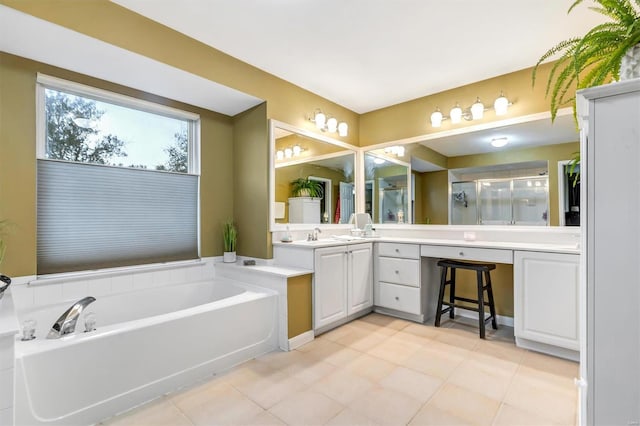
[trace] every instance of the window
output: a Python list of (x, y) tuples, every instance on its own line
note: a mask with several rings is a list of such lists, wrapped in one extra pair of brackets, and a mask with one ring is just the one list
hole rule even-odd
[(38, 215), (38, 274), (44, 274), (198, 258), (199, 115), (38, 74)]

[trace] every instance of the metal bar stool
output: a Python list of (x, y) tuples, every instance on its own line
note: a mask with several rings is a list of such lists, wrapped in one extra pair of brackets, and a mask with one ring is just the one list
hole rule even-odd
[[(472, 263), (446, 259), (438, 261), (437, 265), (441, 267), (441, 278), (437, 310), (435, 322), (436, 327), (440, 327), (441, 315), (448, 312), (450, 319), (454, 318), (456, 307), (470, 310), (478, 312), (480, 338), (485, 339), (485, 323), (490, 320), (492, 321), (492, 327), (497, 330), (497, 326), (494, 301), (491, 283), (490, 271), (496, 268), (496, 264), (484, 263)], [(456, 269), (476, 270), (477, 278), (477, 300), (455, 296), (456, 278)], [(450, 285), (449, 302), (444, 301), (444, 293), (446, 285)], [(478, 305), (477, 308), (454, 303), (457, 301), (461, 301)], [(490, 315), (485, 318), (485, 305), (489, 307)], [(487, 293), (488, 301), (484, 301), (484, 293), (485, 289)], [(447, 281), (447, 273), (448, 269), (450, 278)], [(443, 305), (448, 306), (443, 309)]]

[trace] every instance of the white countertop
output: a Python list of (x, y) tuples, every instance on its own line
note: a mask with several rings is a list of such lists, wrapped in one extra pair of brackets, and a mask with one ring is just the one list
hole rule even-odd
[(256, 265), (243, 265), (243, 260), (239, 260), (234, 263), (216, 263), (216, 268), (226, 268), (232, 270), (239, 270), (252, 273), (273, 275), (287, 278), (314, 273), (313, 271), (308, 269), (270, 264), (257, 263)]
[(368, 242), (380, 242), (403, 243), (426, 245), (439, 245), (444, 246), (467, 247), (533, 251), (574, 254), (581, 254), (578, 241), (574, 244), (560, 243), (539, 243), (504, 241), (471, 241), (450, 239), (417, 238), (395, 237), (380, 237), (348, 239), (354, 237), (339, 236), (336, 238), (322, 238), (317, 241), (308, 241), (302, 240), (290, 242), (273, 241), (273, 246), (287, 246), (310, 249)]
[(0, 337), (15, 335), (19, 331), (19, 327), (10, 290), (7, 290), (0, 302)]

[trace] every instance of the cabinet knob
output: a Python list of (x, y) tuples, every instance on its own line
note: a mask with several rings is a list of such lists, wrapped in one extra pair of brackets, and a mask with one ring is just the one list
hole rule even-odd
[(400, 251), (397, 247), (395, 250), (396, 253), (399, 253)]
[(395, 298), (396, 301), (399, 301), (399, 297), (397, 295)]
[(464, 256), (464, 254), (462, 251), (460, 252), (459, 253), (460, 256)]
[(399, 274), (399, 271), (397, 270), (395, 270), (395, 274)]

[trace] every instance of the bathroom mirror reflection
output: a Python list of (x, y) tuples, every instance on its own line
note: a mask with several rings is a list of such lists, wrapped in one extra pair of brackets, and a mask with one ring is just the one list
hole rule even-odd
[[(579, 195), (579, 180), (574, 184), (570, 162), (579, 151), (579, 137), (571, 110), (563, 110), (554, 123), (544, 113), (512, 120), (511, 124), (471, 131), (465, 130), (449, 130), (425, 137), (422, 141), (402, 145), (403, 151), (386, 144), (387, 152), (382, 148), (369, 149), (365, 158), (370, 154), (391, 156), (409, 164), (411, 169), (409, 200), (411, 223), (422, 224), (497, 224), (531, 226), (579, 225)], [(492, 145), (492, 141), (506, 137), (506, 145), (499, 147)], [(459, 209), (464, 203), (456, 198), (464, 190), (467, 208)], [(478, 189), (478, 180), (485, 180), (484, 191)], [(535, 178), (535, 180), (512, 180), (515, 178)], [(512, 197), (522, 200), (513, 204)], [(369, 194), (370, 180), (365, 185)], [(536, 188), (531, 194), (528, 188)]]
[(273, 216), (275, 224), (347, 224), (351, 216), (355, 211), (355, 151), (347, 148), (347, 144), (334, 143), (328, 138), (315, 137), (303, 131), (284, 124), (273, 125), (273, 151), (274, 177)]
[(411, 181), (410, 164), (394, 158), (395, 154), (381, 150), (366, 153), (364, 157), (365, 191), (365, 212), (371, 216), (373, 223), (411, 223)]

